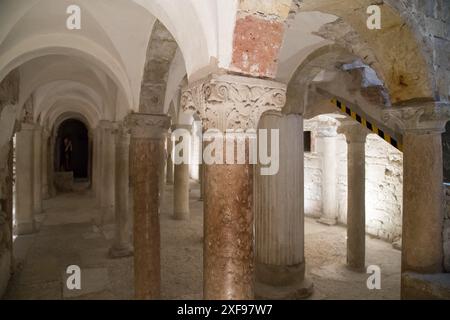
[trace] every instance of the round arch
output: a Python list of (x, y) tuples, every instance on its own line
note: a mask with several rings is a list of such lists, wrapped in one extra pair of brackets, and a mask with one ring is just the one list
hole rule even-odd
[[(343, 0), (338, 2), (333, 0), (303, 0), (300, 12), (307, 12), (316, 11), (333, 15), (339, 18), (336, 21), (325, 25), (316, 33), (326, 39), (332, 41), (356, 55), (362, 58), (364, 62), (375, 70), (386, 85), (390, 93), (393, 103), (416, 99), (434, 99), (434, 86), (432, 80), (433, 72), (425, 53), (427, 47), (420, 44), (425, 42), (418, 40), (414, 33), (414, 25), (405, 16), (406, 14), (399, 15), (399, 5), (390, 0), (380, 5), (382, 12), (382, 28), (378, 30), (369, 30), (366, 23), (368, 18), (367, 9), (374, 2), (369, 0), (354, 1), (350, 0)], [(408, 12), (404, 7), (404, 12)], [(401, 45), (397, 44), (401, 41)]]
[[(0, 81), (12, 70), (27, 62), (37, 58), (49, 55), (64, 55), (77, 57), (88, 63), (92, 63), (110, 77), (117, 86), (119, 91), (124, 93), (129, 110), (133, 105), (133, 97), (131, 88), (126, 73), (113, 57), (103, 48), (92, 41), (86, 38), (74, 35), (68, 35), (63, 37), (59, 34), (49, 34), (36, 36), (23, 41), (9, 50), (4, 54), (0, 63)], [(85, 48), (81, 51), (79, 48)]]

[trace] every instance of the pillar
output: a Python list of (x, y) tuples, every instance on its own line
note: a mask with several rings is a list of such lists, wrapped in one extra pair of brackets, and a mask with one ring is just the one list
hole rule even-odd
[(93, 160), (94, 158), (93, 164), (94, 168), (93, 177), (93, 188), (96, 199), (99, 207), (100, 207), (101, 180), (102, 172), (101, 167), (102, 169), (101, 162), (101, 129), (102, 128), (98, 127), (94, 129), (94, 141)]
[(93, 179), (94, 161), (93, 156), (94, 140), (94, 136), (92, 131), (89, 127), (88, 132), (88, 165), (87, 172), (89, 183), (89, 188), (92, 189), (93, 187)]
[(164, 199), (166, 180), (167, 158), (168, 151), (167, 150), (167, 132), (163, 138), (163, 157), (161, 162), (160, 163), (159, 187), (161, 202), (162, 204), (162, 199)]
[(337, 187), (338, 177), (337, 172), (336, 149), (337, 142), (336, 139), (337, 135), (336, 128), (332, 127), (326, 127), (328, 128), (323, 128), (318, 131), (316, 137), (322, 149), (322, 215), (318, 222), (328, 225), (335, 225), (337, 222), (338, 208)]
[(101, 143), (101, 167), (100, 165), (101, 175), (99, 188), (100, 198), (100, 209), (101, 215), (96, 222), (99, 225), (104, 225), (109, 223), (113, 223), (114, 220), (115, 190), (115, 127), (114, 122), (103, 120), (100, 121)]
[(347, 173), (348, 181), (347, 204), (347, 265), (350, 269), (361, 272), (365, 271), (365, 178), (365, 144), (368, 131), (358, 123), (354, 122), (345, 124), (339, 128), (339, 132), (345, 134), (348, 148)]
[[(178, 220), (184, 220), (189, 219), (190, 214), (189, 205), (190, 177), (189, 179), (189, 163), (182, 163), (180, 164), (175, 164), (174, 169), (174, 205), (173, 203), (174, 211), (174, 218)], [(181, 125), (177, 124), (174, 128), (176, 130), (180, 129), (185, 130), (191, 132), (192, 126), (188, 125)], [(192, 145), (190, 144), (185, 144), (189, 149)], [(190, 159), (190, 154), (184, 156)], [(176, 145), (179, 141), (174, 141)], [(189, 150), (185, 150), (183, 151), (189, 152)], [(180, 156), (183, 156), (181, 153)]]
[(392, 108), (384, 113), (384, 120), (396, 124), (403, 133), (404, 172), (403, 183), (403, 219), (402, 242), (402, 268), (401, 295), (403, 299), (420, 299), (432, 297), (432, 293), (426, 291), (426, 285), (417, 286), (414, 281), (407, 280), (415, 277), (415, 274), (434, 274), (443, 272), (443, 240), (442, 236), (444, 215), (443, 200), (443, 162), (441, 134), (445, 131), (445, 124), (450, 118), (450, 106), (432, 102)]
[(49, 139), (50, 135), (47, 129), (44, 129), (42, 135), (41, 161), (42, 183), (42, 200), (46, 200), (50, 198), (49, 187), (48, 172), (49, 150), (48, 145), (49, 147)]
[(131, 232), (132, 222), (131, 212), (129, 209), (129, 156), (130, 136), (128, 131), (125, 127), (120, 127), (116, 135), (116, 171), (115, 194), (116, 199), (115, 212), (115, 238), (113, 246), (110, 251), (110, 256), (113, 258), (119, 258), (131, 256), (133, 252)]
[(34, 196), (34, 210), (35, 214), (40, 214), (42, 211), (42, 128), (38, 125), (36, 125), (34, 131), (34, 140), (33, 145), (34, 149), (33, 154), (33, 159), (32, 159), (34, 166), (33, 170), (34, 174), (33, 182), (34, 184), (33, 188)]
[[(200, 161), (199, 170), (199, 176), (200, 192), (200, 196), (199, 201), (203, 201), (204, 200), (205, 188), (205, 171), (203, 161)], [(203, 141), (201, 141), (200, 146), (201, 158), (203, 158), (204, 145)]]
[(130, 173), (134, 223), (134, 263), (135, 295), (136, 299), (160, 299), (161, 274), (160, 265), (160, 223), (159, 219), (160, 195), (159, 187), (160, 163), (163, 159), (164, 136), (170, 126), (170, 118), (164, 115), (157, 115), (133, 113), (127, 117), (127, 125), (131, 130), (130, 155)]
[(312, 293), (312, 282), (305, 280), (304, 235), (304, 166), (303, 133), (303, 119), (301, 115), (284, 115), (278, 112), (268, 112), (261, 117), (259, 129), (278, 129), (280, 137), (280, 153), (279, 170), (277, 174), (264, 176), (259, 173), (260, 165), (256, 166), (255, 177), (255, 242), (256, 264), (256, 297), (262, 299), (291, 299), (304, 298)]
[(54, 176), (56, 165), (60, 165), (56, 163), (55, 158), (56, 138), (55, 134), (53, 132), (50, 137), (50, 147), (48, 163), (48, 184), (50, 197), (54, 197), (57, 194), (54, 181)]
[(17, 235), (23, 235), (30, 234), (35, 232), (34, 207), (34, 184), (33, 180), (34, 176), (34, 163), (33, 159), (34, 155), (34, 135), (35, 127), (33, 124), (23, 123), (21, 125), (21, 131), (16, 134), (16, 219)]
[(171, 132), (170, 134), (169, 132), (167, 139), (167, 164), (166, 179), (166, 183), (169, 185), (173, 185), (174, 181), (174, 166), (172, 156), (173, 145)]
[[(205, 178), (204, 221), (204, 253), (203, 291), (205, 299), (252, 299), (254, 295), (253, 217), (253, 165), (248, 161), (244, 164), (204, 164)], [(285, 102), (285, 85), (270, 81), (229, 75), (213, 75), (205, 79), (201, 80), (184, 90), (181, 104), (185, 112), (194, 111), (200, 114), (205, 130), (215, 128), (223, 132), (229, 129), (256, 129), (261, 114), (269, 110), (280, 110)], [(224, 160), (226, 150), (222, 154)]]
[[(203, 201), (204, 195), (204, 175), (203, 164), (199, 164), (199, 178), (200, 192), (199, 201)], [(199, 151), (203, 153), (203, 149), (202, 149)]]

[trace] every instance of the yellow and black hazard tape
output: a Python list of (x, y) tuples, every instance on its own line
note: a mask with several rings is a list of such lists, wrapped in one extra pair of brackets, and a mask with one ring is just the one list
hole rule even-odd
[(332, 99), (331, 101), (338, 109), (352, 118), (368, 129), (372, 132), (376, 134), (383, 139), (388, 143), (399, 150), (399, 151), (403, 151), (403, 145), (396, 139), (383, 131), (374, 124), (367, 120), (363, 117), (350, 109), (350, 108), (340, 101), (336, 99)]

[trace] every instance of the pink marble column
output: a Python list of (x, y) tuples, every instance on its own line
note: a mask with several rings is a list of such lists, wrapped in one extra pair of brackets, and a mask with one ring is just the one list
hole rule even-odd
[[(254, 295), (253, 217), (253, 166), (247, 160), (246, 164), (204, 164), (205, 179), (204, 212), (204, 265), (203, 286), (205, 299), (252, 299)], [(256, 129), (261, 114), (269, 110), (280, 110), (285, 102), (285, 85), (271, 81), (227, 75), (214, 75), (193, 84), (184, 90), (181, 103), (185, 112), (193, 111), (199, 113), (205, 130), (214, 128), (224, 132), (228, 129)], [(227, 151), (223, 147), (224, 157)]]
[(127, 125), (131, 130), (130, 155), (130, 183), (132, 195), (134, 222), (134, 261), (135, 295), (136, 299), (160, 299), (161, 276), (160, 263), (160, 194), (159, 185), (161, 171), (160, 167), (164, 151), (164, 138), (170, 124), (169, 118), (164, 115), (134, 113), (129, 115), (126, 121)]

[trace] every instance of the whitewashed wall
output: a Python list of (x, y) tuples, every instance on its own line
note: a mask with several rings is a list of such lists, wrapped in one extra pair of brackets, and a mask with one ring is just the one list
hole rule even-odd
[[(374, 134), (370, 134), (367, 139), (366, 148), (366, 229), (368, 233), (374, 236), (394, 242), (401, 238), (402, 213), (403, 157), (402, 153)], [(321, 147), (315, 139), (315, 132), (320, 126), (319, 120), (308, 120), (304, 127), (312, 129), (312, 153), (305, 153), (305, 215), (312, 217), (320, 217), (322, 210), (322, 160)], [(337, 150), (336, 160), (338, 161), (338, 198), (339, 208), (336, 214), (339, 223), (346, 224), (347, 208), (347, 146), (344, 135), (336, 136)]]

